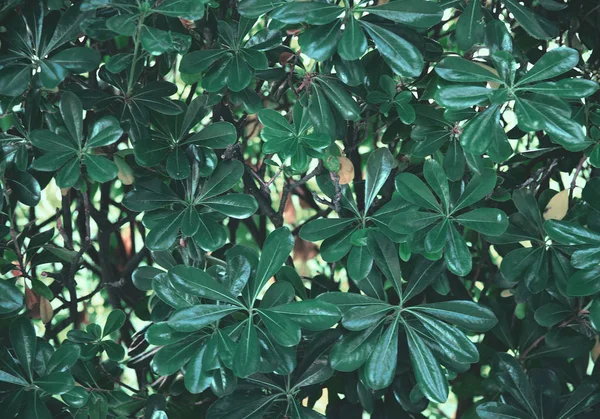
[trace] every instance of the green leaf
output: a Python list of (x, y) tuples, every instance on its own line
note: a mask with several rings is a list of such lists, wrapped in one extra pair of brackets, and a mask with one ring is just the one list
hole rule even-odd
[(358, 22), (351, 13), (346, 22), (344, 30), (340, 39), (337, 45), (337, 49), (338, 53), (343, 60), (351, 61), (359, 59), (367, 50), (367, 39)]
[(206, 70), (219, 60), (220, 58), (231, 55), (227, 50), (221, 49), (217, 50), (204, 50), (194, 51), (186, 55), (182, 58), (179, 70), (181, 73), (188, 74), (195, 74), (200, 73)]
[(540, 326), (547, 327), (551, 327), (559, 323), (564, 320), (571, 315), (572, 311), (569, 307), (560, 304), (554, 303), (549, 303), (540, 307), (535, 311), (534, 316), (536, 321)]
[(100, 53), (94, 49), (86, 47), (75, 47), (62, 50), (51, 57), (51, 61), (65, 68), (73, 73), (78, 74), (89, 72), (97, 68), (101, 61)]
[(458, 44), (462, 50), (467, 51), (471, 49), (476, 44), (482, 44), (485, 36), (485, 24), (480, 1), (470, 1), (462, 12), (456, 25), (455, 33)]
[(574, 297), (586, 296), (595, 294), (600, 291), (600, 266), (595, 266), (595, 267), (578, 271), (568, 279), (567, 292), (569, 296)]
[(560, 75), (570, 70), (578, 64), (579, 60), (579, 54), (575, 49), (564, 47), (558, 47), (544, 54), (526, 74), (517, 81), (516, 85), (519, 86), (523, 84), (549, 79)]
[(89, 399), (89, 393), (82, 387), (76, 386), (68, 392), (61, 395), (61, 398), (70, 406), (76, 408), (81, 408), (86, 405)]
[(517, 21), (529, 35), (537, 39), (547, 39), (552, 38), (558, 35), (558, 30), (554, 24), (542, 18), (531, 11), (527, 7), (523, 6), (516, 0), (505, 0), (504, 3), (507, 8), (515, 17)]
[(488, 134), (495, 131), (499, 125), (500, 115), (500, 107), (497, 105), (493, 105), (484, 111), (478, 114), (466, 124), (460, 137), (460, 143), (467, 152), (474, 154), (483, 154), (488, 148), (493, 138)]
[(382, 334), (374, 348), (364, 367), (364, 372), (365, 384), (374, 390), (384, 389), (392, 383), (394, 378), (397, 365), (398, 349), (398, 327), (399, 315), (396, 315), (393, 321)]
[(123, 133), (119, 123), (116, 118), (109, 116), (100, 119), (94, 124), (86, 142), (86, 148), (100, 147), (110, 145), (118, 141)]
[(73, 378), (69, 373), (65, 372), (54, 372), (56, 373), (49, 374), (34, 380), (34, 384), (38, 387), (47, 392), (51, 394), (63, 394), (68, 392), (75, 386), (75, 382)]
[(428, 316), (420, 314), (416, 314), (417, 318), (434, 341), (445, 347), (444, 350), (454, 362), (468, 364), (477, 363), (479, 360), (479, 354), (476, 346), (465, 334), (456, 327), (443, 322)]
[(538, 409), (536, 405), (536, 401), (528, 378), (514, 357), (506, 353), (497, 353), (494, 362), (494, 367), (497, 378), (503, 386), (503, 390), (509, 392), (521, 405), (527, 409), (528, 413), (534, 417), (540, 417), (537, 413)]
[(309, 57), (318, 61), (324, 61), (332, 57), (337, 47), (338, 41), (341, 35), (340, 29), (341, 25), (341, 20), (337, 20), (331, 23), (320, 26), (313, 26), (304, 31), (298, 38), (298, 43), (303, 53)]
[(438, 63), (435, 69), (437, 74), (444, 79), (449, 81), (458, 82), (476, 83), (493, 81), (499, 83), (505, 83), (502, 79), (492, 71), (476, 62), (467, 60), (461, 57), (451, 56), (444, 59)]
[(328, 329), (337, 323), (341, 318), (341, 314), (337, 307), (329, 303), (318, 300), (305, 300), (282, 305), (265, 310), (269, 314), (271, 312), (288, 316), (303, 328), (308, 330), (317, 331)]
[(423, 57), (416, 47), (395, 33), (376, 25), (361, 20), (360, 23), (373, 40), (379, 52), (385, 59), (395, 73), (405, 77), (416, 77), (420, 75), (423, 69), (424, 65)]
[(440, 22), (442, 18), (443, 10), (436, 3), (428, 1), (409, 0), (407, 1), (394, 1), (374, 7), (369, 7), (364, 10), (372, 14), (412, 27), (426, 29)]
[(282, 315), (273, 311), (259, 310), (258, 312), (262, 321), (263, 321), (269, 333), (278, 344), (285, 347), (294, 347), (301, 341), (301, 330), (299, 325), (285, 315)]
[(401, 197), (410, 203), (422, 207), (435, 211), (440, 212), (441, 208), (438, 202), (423, 181), (413, 174), (404, 172), (398, 175), (395, 180), (396, 189)]
[(241, 57), (241, 54), (235, 54), (228, 65), (228, 71), (227, 84), (230, 90), (234, 92), (239, 92), (245, 89), (252, 81), (253, 72), (246, 62), (244, 58)]
[(418, 305), (411, 309), (422, 311), (462, 328), (476, 332), (484, 332), (490, 329), (496, 325), (497, 321), (496, 317), (492, 311), (472, 301), (460, 300)]
[(198, 350), (201, 339), (196, 338), (194, 339), (190, 338), (171, 345), (164, 346), (156, 352), (151, 362), (152, 370), (156, 373), (163, 376), (170, 375), (180, 370), (181, 367), (187, 363)]
[(395, 164), (395, 160), (393, 156), (387, 148), (381, 148), (374, 151), (369, 157), (367, 164), (367, 171), (365, 183), (365, 198), (364, 207), (365, 212), (368, 211), (380, 190), (388, 178)]
[(166, 166), (168, 174), (174, 179), (180, 180), (185, 179), (190, 176), (191, 170), (189, 161), (183, 149), (177, 146), (169, 155), (166, 162)]
[(552, 82), (544, 82), (531, 85), (523, 86), (522, 89), (532, 92), (554, 96), (567, 99), (576, 99), (588, 97), (595, 93), (598, 89), (598, 84), (591, 80), (572, 78), (567, 78)]
[(473, 106), (480, 105), (487, 103), (497, 91), (485, 87), (475, 86), (468, 86), (454, 85), (452, 86), (445, 86), (438, 89), (435, 94), (435, 100), (442, 106), (448, 109), (455, 110), (460, 110), (470, 108)]
[(0, 382), (17, 385), (24, 386), (24, 387), (29, 386), (29, 383), (22, 378), (8, 373), (8, 372), (0, 370)]
[(348, 257), (347, 266), (348, 275), (355, 281), (359, 281), (363, 279), (368, 275), (372, 268), (373, 262), (373, 257), (367, 246), (353, 246)]
[(597, 404), (600, 399), (600, 394), (598, 384), (592, 381), (586, 380), (578, 386), (571, 394), (571, 395), (557, 416), (558, 419), (563, 419), (575, 417), (581, 412)]
[(472, 211), (457, 216), (454, 220), (466, 227), (484, 234), (492, 236), (498, 236), (504, 233), (508, 226), (508, 218), (504, 212), (493, 208), (479, 208)]
[(190, 143), (205, 147), (208, 147), (214, 149), (218, 149), (225, 148), (236, 142), (237, 134), (235, 127), (231, 123), (225, 122), (217, 122), (207, 126), (199, 132), (193, 135), (186, 140), (185, 143)]
[(177, 331), (182, 332), (194, 332), (202, 329), (209, 325), (214, 323), (222, 318), (239, 310), (239, 306), (235, 306), (227, 304), (220, 305), (210, 304), (203, 304), (177, 310), (171, 316), (167, 322), (168, 326)]
[(331, 107), (326, 99), (322, 88), (315, 83), (311, 87), (310, 103), (308, 108), (310, 119), (314, 126), (315, 131), (318, 133), (322, 133), (330, 135), (330, 137), (335, 137), (336, 131), (335, 122)]
[(540, 292), (546, 287), (548, 273), (547, 252), (542, 248), (538, 247), (536, 248), (522, 248), (514, 250), (507, 254), (502, 261), (501, 270), (502, 274), (508, 281), (512, 282), (523, 281), (531, 292), (535, 294)]
[(357, 221), (353, 218), (317, 218), (319, 219), (312, 220), (304, 224), (300, 230), (299, 235), (303, 240), (312, 241), (320, 241), (335, 235), (348, 226)]
[(20, 290), (13, 284), (6, 280), (0, 280), (0, 315), (4, 315), (16, 312), (22, 308), (24, 304), (24, 297)]
[(485, 419), (529, 419), (530, 417), (527, 413), (520, 410), (510, 405), (496, 402), (485, 402), (478, 406), (476, 410), (480, 418)]
[(50, 419), (53, 417), (51, 413), (44, 402), (39, 396), (37, 392), (30, 391), (25, 393), (26, 401), (22, 404), (24, 405), (23, 416), (28, 418), (39, 419)]
[[(577, 123), (569, 118), (569, 114), (565, 115), (557, 112), (557, 108), (543, 103), (544, 98), (540, 95), (534, 100), (529, 100), (533, 98), (517, 97), (515, 110), (519, 122), (519, 126), (527, 130), (537, 130), (544, 129), (550, 136), (552, 141), (559, 144), (569, 151), (579, 151), (583, 149), (587, 146), (586, 139), (581, 126)], [(552, 96), (545, 96), (547, 100), (552, 99)]]
[(62, 14), (61, 18), (56, 25), (51, 39), (47, 43), (45, 47), (39, 56), (43, 57), (64, 44), (75, 39), (80, 32), (81, 23), (90, 17), (95, 12), (80, 10), (80, 6), (74, 6), (67, 8), (66, 12)]
[(437, 403), (443, 403), (447, 400), (448, 394), (448, 384), (439, 364), (428, 347), (423, 340), (412, 327), (406, 325), (406, 329), (411, 363), (414, 369), (415, 376), (421, 392), (430, 400)]
[(121, 310), (116, 309), (110, 312), (108, 316), (103, 330), (102, 337), (105, 337), (120, 329), (124, 324), (126, 320), (126, 314)]
[(50, 374), (54, 372), (63, 372), (67, 371), (78, 361), (81, 351), (78, 345), (65, 344), (61, 346), (53, 353), (46, 366), (46, 373)]
[(485, 169), (481, 175), (474, 175), (465, 188), (458, 201), (453, 211), (454, 212), (472, 205), (478, 202), (490, 194), (494, 189), (496, 185), (496, 172), (491, 169)]
[(255, 373), (259, 370), (260, 354), (260, 347), (256, 330), (250, 319), (246, 324), (239, 340), (237, 344), (233, 360), (233, 370), (238, 377), (247, 377)]
[(83, 139), (83, 109), (82, 104), (78, 97), (73, 93), (66, 91), (62, 93), (62, 95), (59, 106), (62, 117), (69, 134), (76, 144), (81, 146)]
[(244, 171), (244, 167), (242, 163), (237, 160), (226, 160), (219, 163), (214, 171), (201, 188), (201, 192), (199, 196), (202, 199), (208, 199), (221, 194), (229, 190), (238, 183), (242, 176)]
[(90, 154), (85, 154), (83, 160), (89, 177), (93, 180), (100, 183), (108, 182), (116, 177), (118, 173), (118, 168), (115, 163), (102, 156)]
[(384, 234), (377, 230), (373, 230), (368, 234), (367, 245), (375, 263), (381, 271), (391, 283), (398, 296), (402, 299), (402, 285), (401, 276), (402, 276), (398, 252), (394, 243)]
[(291, 233), (287, 227), (282, 227), (269, 234), (263, 246), (261, 255), (252, 286), (252, 299), (255, 300), (270, 278), (274, 276), (281, 267), (288, 257), (294, 246), (294, 239)]
[(450, 224), (447, 232), (445, 249), (444, 254), (444, 260), (445, 260), (449, 270), (453, 273), (459, 276), (465, 276), (472, 270), (472, 260), (470, 252), (466, 242), (459, 232), (457, 230), (453, 224)]
[(203, 205), (227, 216), (238, 219), (244, 219), (249, 217), (256, 212), (258, 208), (258, 204), (255, 198), (251, 195), (239, 194), (229, 194), (221, 196), (215, 197), (201, 201)]
[(225, 243), (227, 239), (226, 231), (222, 225), (216, 222), (211, 218), (202, 213), (198, 219), (199, 222), (198, 226), (198, 230), (193, 237), (194, 241), (205, 251), (213, 251), (222, 247)]
[(342, 322), (343, 326), (347, 329), (353, 331), (361, 331), (381, 323), (381, 321), (394, 307), (384, 302), (379, 302), (379, 304), (360, 305), (353, 307), (344, 312)]
[(171, 47), (173, 43), (173, 40), (170, 32), (169, 32), (143, 25), (140, 32), (140, 38), (143, 48), (152, 55), (157, 56), (167, 52)]
[(204, 15), (205, 1), (189, 0), (164, 0), (155, 10), (159, 13), (166, 16), (181, 18), (189, 20), (200, 20)]
[(332, 368), (337, 371), (348, 372), (354, 371), (365, 363), (374, 349), (380, 335), (380, 328), (378, 324), (372, 327), (358, 333), (351, 333), (344, 336), (332, 347), (330, 354), (330, 363)]
[(43, 86), (48, 89), (55, 89), (68, 75), (68, 70), (57, 63), (56, 63), (51, 60), (42, 60), (40, 66), (41, 70), (40, 75), (40, 80)]
[(0, 95), (4, 95), (14, 97), (21, 95), (27, 90), (31, 76), (32, 69), (30, 65), (20, 65), (7, 66), (1, 69), (0, 70)]
[(184, 292), (197, 296), (218, 301), (228, 302), (239, 307), (241, 304), (226, 288), (205, 272), (197, 268), (184, 265), (179, 265), (170, 269), (168, 273), (168, 277), (172, 284)]
[(443, 273), (445, 268), (443, 261), (439, 260), (437, 261), (433, 261), (423, 258), (417, 260), (408, 280), (408, 281), (403, 298), (403, 301), (408, 301), (414, 296), (422, 292), (437, 279), (438, 279), (439, 275)]
[(33, 378), (32, 371), (36, 350), (36, 335), (35, 330), (31, 321), (23, 317), (19, 317), (12, 322), (10, 326), (10, 340), (12, 345), (15, 350), (15, 354), (27, 376), (30, 380)]
[(438, 222), (442, 219), (442, 215), (435, 213), (419, 211), (409, 211), (397, 215), (392, 218), (392, 222), (390, 226), (394, 232), (402, 234), (411, 234), (421, 230), (433, 224)]
[(423, 174), (428, 184), (433, 190), (443, 204), (446, 211), (449, 211), (450, 201), (450, 195), (448, 181), (443, 169), (441, 165), (435, 159), (429, 159), (424, 163)]
[(212, 381), (212, 377), (210, 373), (202, 368), (206, 345), (203, 345), (197, 353), (193, 356), (185, 369), (184, 380), (185, 386), (188, 391), (193, 394), (201, 393), (209, 387)]

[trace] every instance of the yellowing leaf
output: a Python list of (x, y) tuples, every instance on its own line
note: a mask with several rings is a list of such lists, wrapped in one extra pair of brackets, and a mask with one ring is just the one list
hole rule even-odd
[(40, 299), (40, 315), (43, 322), (45, 324), (49, 323), (52, 319), (54, 314), (53, 309), (49, 300), (48, 301), (45, 297), (41, 296)]
[(350, 159), (346, 157), (338, 157), (340, 164), (340, 170), (338, 171), (339, 181), (339, 185), (344, 185), (350, 183), (354, 178), (354, 167)]
[(568, 211), (568, 202), (569, 190), (565, 189), (552, 197), (545, 209), (543, 216), (545, 220), (562, 220), (566, 215)]

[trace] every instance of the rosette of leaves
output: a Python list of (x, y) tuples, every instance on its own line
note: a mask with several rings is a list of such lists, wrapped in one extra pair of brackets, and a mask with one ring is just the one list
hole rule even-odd
[(159, 375), (171, 375), (184, 368), (185, 387), (195, 395), (210, 387), (217, 396), (222, 397), (234, 392), (238, 378), (253, 381), (256, 373), (291, 374), (296, 367), (295, 348), (301, 341), (301, 329), (316, 331), (328, 329), (339, 321), (340, 313), (336, 306), (323, 301), (305, 299), (295, 302), (296, 287), (303, 287), (299, 277), (296, 282), (282, 279), (270, 285), (256, 306), (255, 303), (271, 277), (278, 273), (293, 248), (294, 240), (289, 230), (284, 227), (271, 232), (265, 242), (261, 256), (249, 248), (238, 245), (227, 251), (226, 266), (216, 265), (204, 271), (193, 266), (177, 265), (162, 273), (158, 273), (152, 280), (152, 288), (160, 300), (174, 311), (170, 314), (166, 310), (164, 320), (154, 324), (145, 332), (148, 343), (163, 346), (153, 357), (152, 368)]
[(379, 105), (379, 110), (383, 115), (387, 116), (391, 109), (394, 108), (400, 120), (403, 124), (410, 125), (415, 121), (416, 116), (415, 111), (410, 103), (414, 98), (411, 92), (407, 90), (401, 91), (397, 91), (396, 84), (392, 78), (387, 75), (383, 75), (379, 81), (379, 86), (382, 91), (372, 91), (367, 94), (367, 102)]
[[(325, 261), (330, 263), (340, 261), (348, 254), (346, 265), (350, 278), (357, 282), (360, 288), (373, 286), (373, 282), (378, 283), (377, 288), (381, 288), (381, 277), (377, 271), (369, 277), (375, 262), (385, 276), (395, 284), (399, 284), (401, 276), (399, 262), (394, 267), (390, 267), (397, 258), (398, 253), (394, 243), (402, 241), (403, 237), (392, 230), (392, 216), (409, 206), (403, 199), (394, 198), (374, 211), (370, 211), (376, 198), (397, 163), (389, 151), (383, 147), (372, 153), (367, 162), (367, 169), (363, 210), (359, 210), (353, 195), (348, 188), (341, 185), (339, 190), (340, 218), (322, 218), (307, 222), (300, 231), (300, 238), (310, 241), (321, 241), (320, 254)], [(321, 181), (320, 187), (330, 198), (335, 199), (338, 194), (331, 182)]]
[[(106, 66), (102, 66), (98, 72), (100, 79), (116, 88), (119, 94), (112, 94), (92, 89), (79, 90), (74, 88), (74, 91), (81, 100), (85, 109), (103, 110), (108, 107), (117, 114), (121, 115), (121, 122), (124, 129), (128, 132), (134, 146), (139, 141), (138, 149), (145, 149), (151, 141), (150, 130), (150, 111), (165, 115), (178, 115), (186, 110), (181, 102), (172, 100), (168, 98), (177, 92), (177, 86), (173, 83), (162, 81), (151, 82), (143, 85), (134, 83), (129, 88), (127, 83), (128, 77), (124, 73), (112, 74), (106, 70)], [(138, 163), (145, 166), (145, 161), (141, 158)], [(134, 78), (139, 77), (139, 73), (135, 73)]]
[[(502, 108), (505, 103), (513, 101), (519, 128), (524, 132), (544, 130), (552, 141), (560, 145), (569, 151), (579, 151), (585, 149), (589, 144), (580, 124), (572, 120), (572, 107), (565, 100), (580, 100), (593, 94), (599, 87), (594, 81), (577, 78), (565, 78), (551, 81), (574, 68), (579, 62), (579, 53), (572, 48), (558, 47), (544, 54), (529, 71), (519, 70), (511, 52), (497, 51), (490, 57), (496, 71), (485, 65), (459, 57), (446, 57), (436, 67), (436, 72), (442, 79), (459, 84), (453, 84), (440, 87), (435, 94), (436, 101), (447, 109), (460, 110), (476, 106), (484, 106), (488, 108), (468, 121), (462, 129), (460, 140), (463, 147), (467, 152), (478, 155), (485, 153), (490, 149), (499, 150), (508, 137), (499, 123)], [(486, 87), (484, 83), (493, 83), (497, 88)]]
[[(424, 165), (423, 172), (427, 185), (412, 173), (402, 173), (397, 176), (395, 182), (397, 192), (404, 200), (418, 207), (418, 209), (400, 213), (393, 218), (390, 227), (399, 234), (408, 234), (407, 247), (412, 253), (425, 254), (428, 258), (439, 259), (443, 256), (450, 271), (459, 276), (466, 276), (472, 270), (472, 258), (466, 242), (456, 226), (461, 225), (466, 228), (490, 236), (498, 236), (505, 232), (508, 226), (508, 219), (503, 211), (493, 208), (477, 208), (467, 212), (461, 211), (479, 202), (493, 192), (496, 184), (496, 175), (494, 170), (486, 169), (480, 174), (475, 174), (458, 197), (451, 193), (447, 177), (441, 165), (433, 159), (428, 159)], [(437, 200), (431, 190), (438, 196)]]
[(30, 84), (36, 88), (55, 89), (70, 74), (86, 73), (96, 68), (101, 60), (100, 54), (92, 48), (80, 46), (71, 47), (67, 44), (79, 33), (81, 24), (89, 15), (76, 6), (69, 7), (59, 19), (59, 12), (52, 12), (46, 15), (43, 2), (32, 0), (23, 3), (23, 14), (15, 13), (8, 19), (1, 48), (0, 73), (0, 95), (19, 96), (27, 90)]
[(165, 165), (167, 172), (171, 178), (179, 180), (187, 178), (191, 172), (191, 161), (199, 161), (199, 174), (205, 177), (209, 175), (217, 164), (217, 156), (212, 149), (223, 149), (234, 143), (238, 137), (235, 127), (229, 122), (215, 122), (196, 132), (190, 132), (207, 113), (208, 96), (201, 96), (191, 102), (190, 106), (182, 105), (184, 112), (178, 115), (169, 117), (152, 111), (151, 116), (152, 127), (151, 132), (151, 141), (143, 140), (136, 142), (134, 146), (136, 160), (146, 166), (153, 166), (161, 162), (166, 158)]
[(508, 247), (509, 251), (504, 255), (500, 269), (501, 273), (508, 283), (517, 285), (516, 294), (525, 298), (531, 294), (538, 294), (548, 286), (548, 280), (552, 278), (557, 291), (564, 296), (568, 296), (569, 279), (573, 270), (570, 265), (568, 257), (557, 243), (548, 243), (547, 236), (552, 233), (552, 222), (544, 223), (542, 216), (542, 211), (531, 190), (527, 189), (513, 191), (512, 201), (518, 212), (509, 216), (509, 225), (505, 233), (496, 237), (487, 237), (488, 241), (496, 245), (501, 253), (504, 253), (504, 248), (499, 246), (520, 243), (530, 243), (529, 247), (519, 246), (515, 248)]
[(579, 417), (590, 406), (600, 402), (600, 388), (597, 382), (592, 379), (586, 379), (580, 382), (568, 397), (561, 397), (562, 390), (559, 377), (553, 369), (545, 368), (535, 368), (526, 374), (516, 358), (506, 353), (499, 353), (494, 356), (494, 361), (492, 367), (491, 378), (496, 383), (495, 388), (506, 396), (499, 402), (486, 402), (477, 406), (477, 414), (484, 419), (492, 418), (507, 417), (522, 419), (531, 418), (539, 419), (544, 418), (563, 419)]
[(281, 42), (278, 31), (264, 29), (245, 39), (257, 20), (242, 18), (237, 22), (229, 22), (219, 21), (217, 26), (221, 48), (195, 51), (188, 53), (183, 57), (179, 69), (181, 73), (192, 75), (205, 73), (202, 79), (202, 86), (209, 92), (221, 91), (225, 86), (233, 92), (240, 92), (250, 85), (257, 70), (267, 70), (269, 66), (265, 52), (278, 46)]
[(312, 158), (322, 158), (324, 155), (323, 151), (332, 143), (331, 137), (326, 134), (314, 132), (306, 109), (298, 103), (293, 108), (293, 119), (291, 123), (277, 111), (270, 109), (263, 109), (258, 113), (258, 117), (263, 126), (261, 133), (261, 138), (264, 142), (262, 149), (264, 154), (277, 154), (283, 162), (290, 158), (290, 169), (296, 173), (301, 173), (307, 170)]
[[(600, 233), (595, 229), (586, 228), (574, 222), (553, 220), (549, 220), (544, 223), (544, 230), (552, 242), (552, 248), (558, 253), (570, 253), (570, 264), (576, 270), (566, 269), (566, 273), (572, 273), (568, 278), (561, 277), (562, 293), (565, 291), (564, 286), (566, 285), (566, 295), (570, 297), (579, 297), (595, 295), (600, 291), (598, 280), (600, 276)], [(559, 267), (558, 262), (551, 259), (551, 266)], [(564, 255), (560, 261), (564, 262)]]
[(98, 16), (87, 19), (82, 26), (86, 34), (95, 38), (104, 38), (109, 39), (116, 36), (132, 37), (135, 47), (132, 53), (119, 53), (111, 56), (106, 65), (109, 71), (117, 73), (128, 68), (142, 58), (140, 53), (142, 49), (152, 56), (160, 56), (166, 53), (185, 53), (191, 45), (191, 38), (178, 18), (193, 21), (203, 19), (208, 1), (202, 0), (155, 0), (140, 2), (133, 2), (118, 0), (112, 0), (108, 2), (101, 0), (87, 0), (83, 2), (82, 9), (92, 11), (101, 10)]
[(80, 353), (78, 345), (64, 345), (56, 350), (47, 342), (37, 338), (34, 327), (30, 320), (24, 317), (19, 317), (12, 321), (9, 328), (10, 346), (5, 345), (0, 353), (0, 362), (3, 371), (0, 375), (3, 391), (2, 399), (4, 408), (3, 413), (7, 417), (32, 417), (46, 419), (50, 419), (52, 416), (46, 404), (50, 399), (66, 407), (60, 400), (51, 397), (59, 394), (66, 404), (77, 403), (85, 399), (83, 403), (87, 402), (88, 394), (83, 388), (75, 389), (75, 381), (69, 370), (77, 362)]
[(70, 330), (67, 334), (67, 339), (75, 344), (78, 344), (81, 349), (80, 354), (81, 359), (85, 361), (90, 360), (105, 351), (109, 358), (114, 361), (121, 361), (125, 355), (125, 349), (119, 344), (107, 338), (113, 333), (119, 330), (125, 322), (126, 316), (122, 310), (112, 310), (106, 320), (104, 327), (94, 323), (88, 324), (85, 331), (76, 329)]
[(333, 139), (340, 138), (344, 138), (346, 131), (346, 121), (359, 121), (361, 111), (357, 103), (343, 85), (338, 82), (335, 78), (326, 76), (305, 74), (305, 86), (307, 95), (308, 111), (309, 116), (316, 132), (327, 134)]
[(34, 130), (30, 136), (30, 141), (36, 148), (43, 150), (44, 154), (36, 158), (32, 164), (32, 168), (39, 171), (57, 172), (56, 182), (59, 187), (66, 188), (76, 185), (80, 180), (82, 173), (82, 168), (85, 167), (87, 176), (91, 181), (103, 183), (112, 180), (117, 176), (118, 168), (115, 163), (103, 156), (96, 153), (97, 148), (111, 145), (118, 141), (123, 132), (116, 118), (109, 116), (101, 118), (94, 123), (84, 141), (83, 124), (83, 107), (77, 96), (70, 92), (65, 92), (62, 96), (59, 105), (63, 125), (56, 125), (53, 130)]
[(225, 227), (219, 222), (225, 217), (244, 219), (249, 217), (259, 208), (254, 196), (238, 193), (226, 193), (236, 185), (244, 174), (244, 165), (236, 160), (227, 160), (219, 163), (208, 178), (200, 179), (198, 162), (193, 163), (190, 176), (183, 182), (173, 182), (171, 187), (158, 179), (141, 180), (136, 183), (133, 190), (124, 197), (123, 204), (132, 211), (145, 212), (143, 222), (150, 230), (146, 238), (146, 246), (151, 250), (167, 250), (180, 234), (187, 238), (191, 237), (200, 248), (206, 251), (213, 251), (223, 246), (227, 239)]
[[(443, 110), (420, 104), (415, 104), (414, 109), (416, 114), (414, 124), (410, 136), (414, 142), (407, 144), (406, 153), (421, 158), (436, 154), (439, 151), (444, 151), (442, 165), (449, 180), (457, 181), (463, 178), (467, 166), (473, 173), (480, 173), (484, 166), (481, 158), (464, 150), (459, 141), (461, 130), (459, 123), (464, 120), (474, 116), (474, 112), (470, 109), (458, 111)], [(488, 155), (493, 162), (504, 162), (513, 152), (507, 138), (502, 138), (502, 140), (491, 144), (487, 151)]]
[[(373, 7), (368, 7), (360, 4), (352, 5), (346, 3), (342, 5), (324, 2), (267, 2), (259, 0), (246, 0), (239, 5), (241, 15), (257, 17), (267, 12), (271, 18), (288, 25), (307, 23), (311, 25), (300, 34), (298, 41), (303, 53), (318, 61), (327, 61), (337, 52), (343, 60), (350, 61), (358, 60), (365, 54), (368, 46), (367, 35), (371, 38), (382, 57), (395, 73), (405, 77), (417, 77), (422, 71), (424, 63), (422, 54), (411, 41), (413, 37), (420, 38), (415, 30), (424, 30), (441, 21), (443, 11), (436, 3), (424, 1), (396, 1)], [(400, 31), (387, 27), (388, 21), (396, 22), (407, 26)], [(371, 17), (355, 17), (366, 12), (370, 13)], [(384, 18), (384, 20), (373, 20), (372, 16)]]
[(414, 405), (418, 405), (421, 399), (426, 398), (435, 402), (446, 401), (448, 394), (448, 379), (453, 374), (467, 371), (471, 364), (478, 362), (479, 356), (477, 348), (464, 331), (483, 332), (492, 328), (498, 322), (492, 311), (472, 301), (449, 301), (403, 307), (404, 302), (426, 289), (427, 276), (432, 273), (430, 269), (435, 263), (430, 261), (423, 266), (416, 268), (403, 294), (401, 287), (396, 289), (401, 303), (393, 305), (381, 300), (358, 294), (336, 292), (319, 295), (316, 300), (322, 300), (338, 306), (342, 314), (342, 325), (345, 332), (332, 348), (330, 354), (330, 364), (334, 370), (345, 372), (359, 370), (359, 380), (367, 389), (376, 390), (385, 389), (397, 380), (399, 387), (404, 379), (400, 374), (396, 379), (396, 371), (406, 368), (399, 359), (398, 354), (403, 351), (408, 352), (416, 380)]

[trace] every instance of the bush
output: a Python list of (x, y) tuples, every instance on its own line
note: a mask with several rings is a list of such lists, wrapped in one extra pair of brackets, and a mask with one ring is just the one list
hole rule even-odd
[(0, 343), (0, 406), (4, 418), (321, 418), (596, 418), (600, 413), (600, 372), (594, 365), (600, 349), (600, 128), (597, 76), (600, 59), (600, 8), (594, 1), (533, 0), (396, 0), (368, 2), (256, 0), (229, 1), (187, 0), (7, 0), (0, 7), (0, 157)]

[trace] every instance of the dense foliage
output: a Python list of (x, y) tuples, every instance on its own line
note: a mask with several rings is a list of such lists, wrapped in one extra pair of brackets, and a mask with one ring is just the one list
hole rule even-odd
[(4, 0), (0, 6), (0, 408), (2, 418), (321, 418), (596, 418), (600, 413), (600, 370), (594, 364), (600, 352), (600, 111), (597, 77), (600, 66), (600, 5), (590, 0), (383, 0), (379, 1), (191, 0)]

